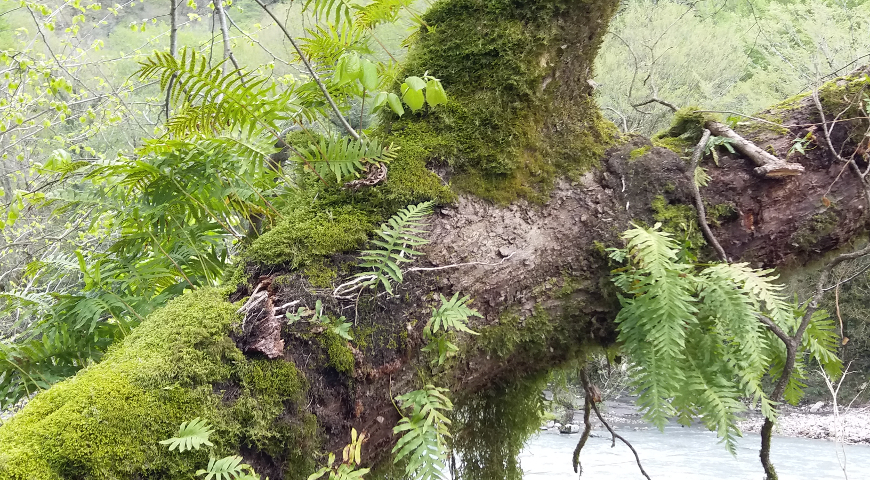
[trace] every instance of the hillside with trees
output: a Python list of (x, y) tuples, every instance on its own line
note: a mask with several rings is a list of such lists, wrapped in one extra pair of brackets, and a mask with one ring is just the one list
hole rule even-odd
[[(776, 416), (784, 402), (798, 403), (822, 376), (836, 381), (851, 369), (866, 371), (868, 338), (863, 303), (869, 247), (864, 246), (870, 200), (870, 90), (870, 8), (861, 1), (650, 1), (374, 0), (100, 2), (0, 2), (0, 157), (3, 167), (0, 258), (0, 407), (15, 414), (0, 425), (0, 479), (114, 478), (415, 478), (521, 479), (518, 455), (547, 408), (542, 392), (555, 373), (578, 365), (587, 419), (602, 401), (586, 364), (626, 362), (644, 419), (660, 427), (670, 419), (702, 422), (733, 452), (741, 413), (757, 407), (764, 417), (758, 472), (778, 478), (769, 457)], [(578, 472), (586, 429), (571, 460)], [(861, 372), (850, 388), (861, 395)]]

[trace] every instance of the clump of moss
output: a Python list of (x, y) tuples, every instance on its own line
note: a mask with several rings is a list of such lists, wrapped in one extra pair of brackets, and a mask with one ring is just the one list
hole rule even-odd
[(530, 436), (538, 430), (546, 410), (542, 393), (547, 384), (548, 374), (542, 373), (536, 375), (507, 379), (482, 391), (457, 400), (454, 418), (458, 437), (464, 440), (455, 444), (455, 450), (462, 459), (461, 478), (472, 480), (522, 480), (523, 471), (519, 463), (518, 456)]
[(325, 330), (320, 338), (321, 343), (327, 352), (328, 360), (328, 365), (332, 367), (337, 371), (351, 377), (353, 376), (355, 364), (355, 359), (353, 353), (346, 340), (330, 330)]
[(700, 141), (705, 123), (710, 120), (715, 119), (709, 114), (700, 112), (698, 107), (684, 107), (675, 113), (670, 127), (655, 134), (652, 138), (653, 145), (669, 149), (680, 155), (685, 154), (687, 150), (692, 149)]
[[(557, 43), (560, 27), (550, 19), (570, 8), (560, 2), (452, 1), (436, 3), (423, 18), (428, 27), (421, 29), (401, 76), (427, 72), (440, 78), (447, 89), (450, 100), (448, 104), (397, 119), (388, 115), (388, 128), (412, 157), (447, 164), (454, 170), (450, 185), (456, 190), (468, 192), (499, 203), (507, 203), (520, 197), (542, 202), (547, 196), (558, 174), (576, 175), (594, 167), (617, 134), (617, 128), (603, 118), (592, 100), (584, 101), (572, 99), (570, 107), (560, 103), (557, 108), (540, 88), (551, 67), (542, 59)], [(557, 125), (547, 124), (555, 116), (561, 117)]]
[(792, 242), (805, 251), (816, 247), (821, 240), (835, 231), (839, 223), (839, 216), (834, 206), (812, 216), (809, 221), (804, 223), (792, 236)]
[(332, 286), (332, 282), (338, 274), (335, 268), (329, 266), (323, 261), (316, 261), (305, 268), (303, 272), (312, 286), (320, 288), (328, 288)]
[(319, 259), (335, 253), (356, 250), (364, 243), (380, 218), (369, 209), (359, 208), (353, 205), (295, 204), (284, 211), (282, 218), (273, 228), (255, 240), (245, 252), (244, 258), (248, 261), (261, 265), (273, 265), (286, 264), (293, 269), (310, 265)]
[(298, 371), (292, 362), (267, 360), (253, 360), (241, 365), (239, 369), (239, 375), (241, 379), (241, 385), (255, 395), (261, 397), (279, 397), (283, 399), (301, 400), (300, 394), (307, 390), (306, 380)]
[(516, 352), (521, 348), (525, 351), (540, 351), (546, 347), (545, 341), (554, 328), (554, 323), (547, 312), (539, 304), (532, 315), (524, 319), (515, 312), (508, 310), (500, 315), (498, 325), (491, 326), (482, 330), (481, 335), (476, 345), (483, 350), (499, 357), (504, 358)]
[(707, 244), (701, 231), (697, 221), (697, 213), (693, 205), (679, 204), (670, 204), (663, 195), (658, 195), (653, 200), (651, 206), (654, 211), (653, 217), (657, 222), (661, 222), (663, 230), (674, 234), (680, 239), (686, 242), (694, 248), (699, 248)]
[[(243, 442), (256, 448), (262, 447), (256, 439), (262, 432), (273, 431), (284, 411), (283, 400), (298, 397), (306, 388), (300, 380), (279, 389), (259, 388), (272, 379), (287, 379), (293, 366), (251, 366), (227, 334), (238, 319), (235, 306), (225, 301), (226, 290), (201, 289), (180, 296), (150, 316), (120, 344), (112, 349), (103, 361), (37, 395), (24, 410), (0, 428), (0, 477), (11, 479), (113, 478), (124, 479), (144, 478), (187, 479), (208, 460), (209, 451), (177, 453), (156, 443), (173, 435), (182, 422), (201, 416), (215, 426), (214, 455), (224, 455), (238, 452)], [(235, 403), (227, 404), (215, 388), (258, 370), (256, 394), (243, 394)], [(245, 415), (261, 415), (259, 424), (244, 422)], [(273, 444), (293, 442), (291, 437), (273, 438)]]
[(629, 154), (629, 161), (633, 161), (649, 153), (652, 147), (648, 145), (646, 145), (639, 148), (632, 150)]

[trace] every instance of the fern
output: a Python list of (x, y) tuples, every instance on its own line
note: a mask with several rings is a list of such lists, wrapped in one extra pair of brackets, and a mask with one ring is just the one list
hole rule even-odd
[(230, 456), (219, 459), (211, 458), (206, 469), (199, 469), (195, 475), (205, 475), (204, 480), (258, 480), (259, 476), (254, 473), (250, 465), (241, 463), (244, 459), (239, 456)]
[[(746, 264), (716, 264), (703, 267), (685, 263), (679, 256), (679, 245), (657, 225), (651, 229), (636, 227), (624, 233), (627, 248), (611, 251), (611, 259), (628, 262), (627, 266), (614, 271), (613, 281), (622, 291), (622, 308), (617, 317), (619, 340), (635, 363), (633, 386), (639, 395), (638, 403), (648, 419), (661, 428), (668, 417), (675, 416), (684, 424), (697, 416), (711, 430), (715, 431), (733, 454), (739, 433), (736, 416), (745, 406), (738, 400), (744, 396), (759, 404), (765, 417), (772, 419), (776, 416), (775, 404), (763, 390), (762, 378), (768, 373), (775, 379), (781, 375), (785, 359), (785, 348), (759, 320), (762, 315), (787, 332), (795, 330), (806, 308), (786, 301), (772, 271), (753, 269)], [(834, 326), (825, 313), (819, 312), (813, 317), (801, 352), (819, 360), (834, 374), (839, 374), (840, 363), (835, 354), (837, 344)], [(799, 359), (796, 372), (790, 379), (785, 396), (791, 402), (801, 397), (803, 362)]]
[(459, 293), (457, 293), (449, 300), (440, 294), (442, 304), (438, 309), (433, 309), (431, 318), (424, 330), (430, 334), (436, 334), (440, 329), (447, 330), (451, 329), (475, 335), (479, 334), (468, 328), (466, 322), (470, 316), (483, 317), (480, 313), (473, 309), (469, 308), (466, 304), (469, 300), (468, 296), (461, 298), (458, 297)]
[[(181, 452), (188, 450), (199, 450), (202, 445), (213, 446), (209, 439), (210, 434), (215, 430), (204, 420), (198, 417), (191, 421), (182, 423), (176, 436), (169, 439), (158, 442), (160, 444), (167, 445), (170, 451), (177, 448)], [(209, 468), (211, 471), (211, 462)]]
[(366, 53), (371, 53), (365, 31), (348, 24), (344, 24), (338, 27), (329, 22), (325, 27), (318, 25), (310, 29), (306, 29), (307, 37), (300, 39), (300, 47), (304, 54), (313, 62), (330, 67), (335, 64), (342, 55), (347, 52)]
[(342, 137), (334, 138), (321, 137), (320, 142), (316, 144), (310, 144), (308, 148), (299, 150), (310, 167), (321, 177), (334, 175), (337, 183), (341, 183), (343, 179), (349, 176), (357, 177), (367, 164), (389, 163), (395, 157), (396, 153), (392, 145), (384, 148), (379, 141), (365, 139), (357, 140)]
[(397, 398), (402, 404), (403, 408), (411, 410), (410, 416), (404, 416), (394, 428), (394, 434), (402, 434), (393, 449), (395, 463), (407, 458), (405, 466), (406, 477), (415, 480), (444, 479), (443, 471), (446, 459), (446, 450), (445, 439), (450, 437), (449, 429), (450, 421), (444, 413), (453, 410), (453, 404), (446, 395), (449, 390), (429, 384), (423, 389), (410, 392)]
[(392, 283), (400, 283), (403, 279), (401, 264), (413, 262), (413, 257), (423, 254), (410, 248), (425, 244), (429, 242), (417, 235), (425, 234), (423, 218), (431, 212), (432, 201), (406, 207), (398, 212), (385, 223), (381, 225), (381, 229), (375, 233), (381, 238), (371, 241), (381, 249), (363, 251), (361, 257), (364, 261), (360, 266), (370, 269), (355, 275), (359, 277), (372, 277), (367, 283), (375, 286), (379, 281), (389, 294), (393, 294)]
[(292, 103), (293, 89), (276, 95), (276, 85), (267, 78), (258, 78), (253, 73), (236, 70), (222, 74), (223, 61), (209, 69), (207, 58), (191, 49), (183, 48), (178, 57), (165, 52), (155, 52), (152, 56), (141, 62), (138, 74), (143, 81), (159, 76), (161, 89), (165, 90), (169, 85), (169, 80), (175, 76), (171, 99), (176, 105), (182, 98), (196, 100), (196, 105), (185, 99), (179, 121), (170, 120), (168, 126), (180, 127), (173, 134), (184, 135), (194, 126), (196, 131), (204, 133), (226, 130), (246, 131), (248, 136), (252, 136), (257, 129), (266, 128), (277, 131), (279, 121), (289, 118), (286, 112), (288, 104)]

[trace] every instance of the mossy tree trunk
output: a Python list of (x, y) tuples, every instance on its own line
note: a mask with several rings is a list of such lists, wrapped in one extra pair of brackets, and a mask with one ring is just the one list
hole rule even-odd
[[(201, 458), (167, 452), (155, 442), (173, 435), (176, 425), (199, 415), (215, 425), (217, 455), (238, 453), (270, 479), (305, 478), (324, 453), (342, 448), (352, 427), (371, 435), (362, 452), (366, 463), (388, 465), (398, 413), (391, 398), (432, 381), (450, 387), (457, 400), (455, 448), (465, 458), (464, 478), (519, 478), (516, 456), (525, 438), (537, 425), (542, 383), (546, 372), (614, 340), (617, 307), (604, 248), (614, 246), (631, 221), (661, 222), (702, 256), (709, 255), (697, 225), (685, 163), (678, 154), (640, 137), (620, 137), (593, 106), (591, 65), (617, 0), (561, 1), (441, 0), (424, 18), (430, 29), (419, 34), (404, 70), (409, 74), (429, 73), (442, 79), (451, 99), (449, 105), (399, 118), (385, 118), (379, 134), (402, 147), (385, 183), (356, 193), (305, 182), (280, 224), (257, 240), (245, 255), (246, 266), (234, 275), (230, 301), (241, 301), (261, 289), (268, 297), (242, 319), (214, 290), (191, 292), (148, 320), (101, 364), (40, 395), (9, 424), (0, 428), (0, 478), (188, 478)], [(769, 266), (800, 264), (817, 254), (846, 245), (866, 228), (862, 185), (819, 147), (791, 160), (806, 167), (803, 175), (779, 180), (758, 178), (747, 160), (723, 154), (718, 166), (706, 165), (713, 180), (702, 192), (713, 228), (729, 257)], [(354, 252), (364, 245), (365, 233), (405, 204), (435, 199), (438, 203), (420, 266), (431, 269), (408, 272), (393, 296), (367, 291), (352, 299), (335, 298), (331, 288), (356, 272)], [(471, 296), (482, 316), (469, 325), (482, 335), (456, 337), (461, 353), (441, 367), (431, 367), (421, 332), (439, 295), (458, 293)], [(806, 97), (765, 113), (786, 127), (771, 130), (759, 121), (737, 127), (738, 133), (782, 157), (818, 116)], [(354, 322), (352, 343), (306, 322), (284, 323), (280, 305), (313, 307), (318, 299), (328, 314)], [(850, 123), (835, 127), (838, 143), (853, 149)], [(828, 107), (838, 109), (839, 93), (830, 95)], [(835, 83), (825, 90), (853, 88)]]

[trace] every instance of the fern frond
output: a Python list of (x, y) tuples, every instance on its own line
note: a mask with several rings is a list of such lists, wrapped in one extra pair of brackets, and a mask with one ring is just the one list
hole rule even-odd
[[(170, 451), (177, 448), (181, 452), (188, 450), (199, 450), (202, 445), (213, 446), (209, 439), (210, 434), (215, 430), (204, 420), (198, 417), (191, 421), (182, 423), (176, 436), (166, 440), (158, 441), (159, 444), (167, 445)], [(209, 471), (211, 471), (214, 460), (213, 458), (209, 466)]]
[(210, 458), (209, 463), (206, 469), (199, 469), (195, 475), (205, 475), (205, 480), (237, 480), (247, 478), (258, 478), (255, 476), (245, 474), (251, 471), (250, 465), (241, 463), (244, 459), (239, 456), (230, 456), (219, 459)]
[(396, 21), (402, 8), (406, 8), (413, 4), (413, 0), (374, 0), (363, 7), (359, 8), (356, 14), (356, 21), (359, 26), (366, 29), (372, 29), (383, 23), (391, 23)]
[(362, 54), (371, 53), (368, 43), (368, 38), (363, 30), (347, 23), (337, 27), (329, 22), (326, 26), (317, 25), (312, 29), (307, 29), (307, 36), (299, 40), (300, 48), (310, 61), (332, 68), (341, 56), (347, 52), (354, 52)]
[(405, 469), (407, 478), (417, 480), (444, 479), (443, 473), (446, 457), (445, 437), (451, 436), (448, 429), (450, 422), (445, 413), (453, 409), (453, 404), (446, 395), (449, 390), (429, 384), (423, 389), (410, 392), (396, 398), (402, 403), (403, 409), (411, 409), (410, 416), (404, 416), (394, 428), (394, 434), (402, 434), (393, 449), (396, 461), (407, 458)]
[(221, 71), (222, 63), (209, 68), (206, 57), (192, 49), (184, 48), (177, 57), (165, 52), (156, 52), (140, 63), (138, 73), (141, 79), (160, 78), (161, 89), (165, 90), (171, 78), (176, 77), (171, 99), (175, 105), (184, 97), (185, 107), (179, 120), (170, 120), (169, 125), (177, 129), (177, 133), (187, 132), (193, 129), (201, 133), (208, 133), (219, 127), (226, 130), (239, 130), (251, 136), (256, 128), (267, 128), (277, 132), (279, 122), (289, 118), (287, 112), (292, 101), (292, 88), (282, 93), (276, 93), (276, 85), (267, 78), (258, 77), (250, 72), (235, 70), (225, 74)]
[(344, 19), (349, 24), (353, 22), (352, 18), (353, 12), (360, 8), (353, 0), (307, 0), (303, 5), (303, 12), (310, 9), (316, 17), (320, 17), (337, 25)]
[(802, 340), (802, 346), (805, 351), (822, 366), (828, 376), (836, 380), (842, 375), (843, 369), (842, 361), (835, 353), (840, 346), (840, 342), (835, 323), (825, 310), (816, 310), (811, 318)]
[(321, 137), (318, 144), (310, 144), (308, 148), (298, 150), (309, 166), (315, 170), (319, 176), (324, 177), (334, 175), (337, 183), (341, 183), (343, 179), (349, 176), (357, 177), (367, 164), (389, 163), (396, 155), (395, 149), (392, 145), (385, 147), (376, 139), (362, 139), (358, 140), (341, 137), (334, 138)]
[(438, 333), (439, 329), (447, 330), (451, 329), (475, 335), (479, 333), (467, 328), (466, 322), (470, 316), (483, 317), (480, 313), (466, 305), (469, 299), (468, 295), (460, 299), (457, 293), (449, 300), (440, 294), (442, 305), (436, 309), (433, 308), (432, 315), (427, 325), (424, 330), (430, 334)]
[(356, 274), (357, 277), (374, 277), (370, 284), (375, 284), (379, 281), (388, 293), (392, 294), (392, 282), (399, 283), (404, 279), (400, 264), (412, 262), (414, 257), (423, 254), (412, 249), (411, 247), (427, 244), (428, 241), (418, 236), (426, 233), (422, 219), (431, 212), (432, 201), (406, 207), (398, 212), (385, 223), (381, 225), (380, 230), (375, 233), (381, 238), (371, 242), (381, 248), (377, 250), (366, 250), (362, 252), (361, 259), (365, 260), (359, 265), (370, 270)]

